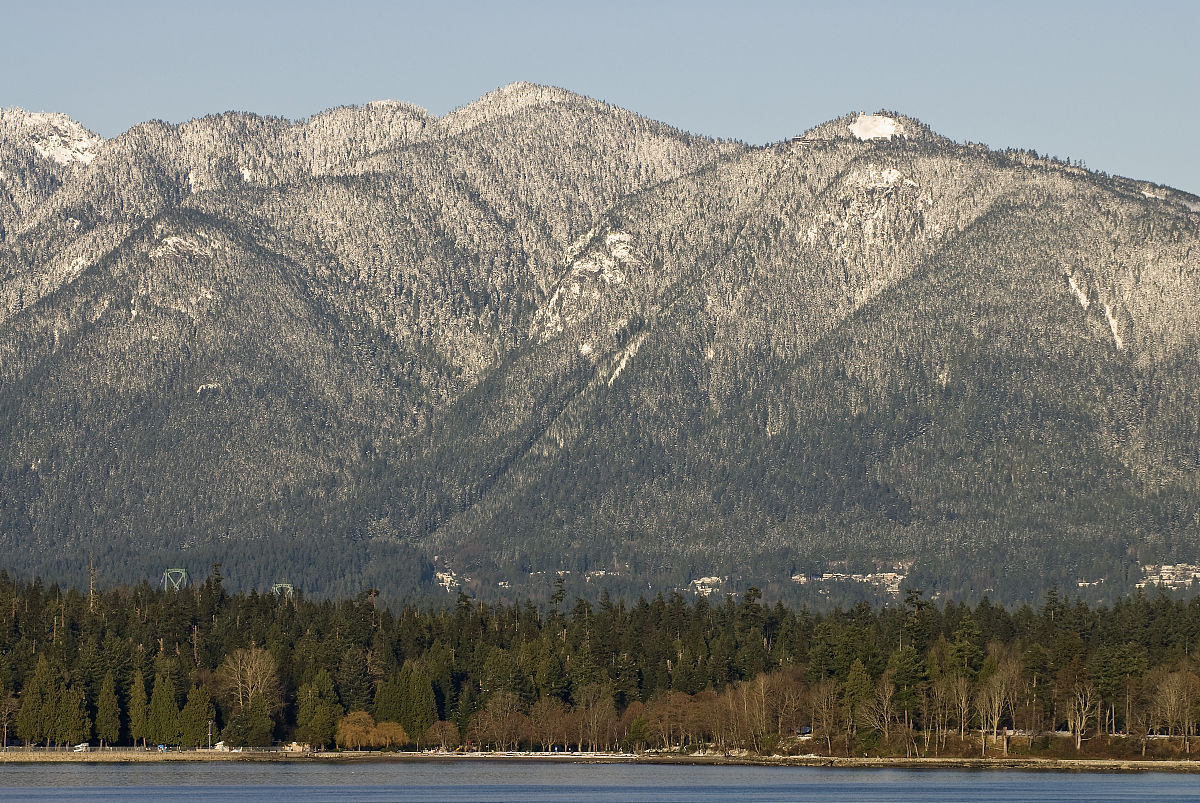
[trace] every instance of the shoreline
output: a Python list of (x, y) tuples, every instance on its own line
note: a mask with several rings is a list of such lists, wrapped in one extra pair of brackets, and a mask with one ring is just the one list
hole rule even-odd
[(647, 764), (713, 766), (801, 767), (835, 769), (986, 770), (1123, 773), (1162, 772), (1200, 774), (1200, 761), (1172, 759), (1079, 759), (1016, 757), (961, 758), (955, 757), (904, 758), (896, 757), (846, 757), (810, 755), (792, 756), (742, 756), (590, 753), (548, 753), (526, 752), (496, 753), (388, 753), (361, 751), (291, 753), (270, 751), (241, 753), (204, 750), (160, 753), (145, 751), (99, 751), (84, 753), (29, 752), (19, 749), (0, 752), (0, 764), (106, 764), (251, 762), (292, 764), (315, 763), (449, 763), (465, 761), (529, 763), (616, 764)]

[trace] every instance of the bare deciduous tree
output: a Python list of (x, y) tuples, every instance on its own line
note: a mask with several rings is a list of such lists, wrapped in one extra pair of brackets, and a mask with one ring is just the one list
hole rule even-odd
[(0, 742), (0, 746), (7, 746), (7, 739), (9, 727), (14, 723), (16, 715), (20, 707), (20, 703), (17, 697), (9, 693), (0, 698), (0, 725), (2, 725), (2, 742)]
[(1185, 752), (1190, 753), (1190, 742), (1189, 737), (1193, 729), (1195, 718), (1194, 710), (1197, 697), (1200, 692), (1200, 681), (1194, 673), (1184, 670), (1178, 670), (1163, 675), (1156, 685), (1154, 705), (1162, 722), (1166, 724), (1169, 736), (1178, 733), (1181, 737)]
[(482, 709), (471, 718), (470, 727), (471, 734), (478, 742), (491, 744), (502, 750), (507, 750), (515, 746), (530, 730), (529, 720), (521, 711), (521, 701), (518, 695), (509, 691), (500, 691), (491, 695)]
[(544, 750), (549, 750), (554, 744), (565, 744), (566, 738), (565, 730), (563, 726), (567, 711), (566, 707), (559, 699), (552, 697), (541, 697), (532, 707), (529, 713), (532, 739)]
[(956, 675), (949, 681), (948, 688), (958, 721), (960, 732), (960, 740), (965, 740), (970, 720), (972, 698), (971, 693), (971, 686), (969, 680), (964, 675)]
[(1075, 747), (1077, 751), (1081, 749), (1083, 734), (1086, 729), (1099, 700), (1093, 685), (1089, 682), (1081, 679), (1072, 684), (1067, 693), (1066, 702), (1066, 715), (1068, 727), (1074, 737)]
[(690, 696), (681, 692), (672, 690), (652, 698), (647, 705), (648, 732), (656, 738), (665, 750), (680, 745), (684, 739), (688, 707), (690, 703)]
[(438, 721), (429, 726), (424, 737), (426, 744), (438, 744), (442, 751), (458, 747), (460, 743), (460, 737), (458, 729), (454, 723), (446, 721)]
[(265, 702), (268, 711), (278, 706), (279, 684), (275, 659), (268, 650), (258, 647), (238, 649), (227, 656), (217, 672), (218, 685), (221, 691), (235, 708), (239, 710), (260, 699)]
[(866, 700), (858, 711), (859, 721), (859, 726), (865, 730), (874, 729), (881, 733), (886, 743), (890, 738), (895, 716), (894, 698), (895, 688), (889, 673), (885, 672), (876, 684), (874, 695)]
[(607, 744), (611, 730), (616, 720), (616, 713), (610, 687), (600, 684), (587, 684), (579, 689), (576, 694), (576, 713), (579, 715), (582, 739), (586, 742), (588, 750), (595, 751), (603, 744)]
[(986, 755), (987, 737), (989, 730), (995, 740), (1003, 711), (1006, 691), (1004, 685), (1004, 680), (997, 671), (981, 680), (977, 686), (975, 694), (975, 706), (979, 719), (981, 734), (981, 755)]
[(832, 741), (834, 734), (838, 728), (840, 719), (840, 692), (837, 681), (831, 678), (818, 681), (809, 690), (809, 705), (812, 715), (812, 726), (815, 734), (825, 738), (828, 754), (832, 754)]

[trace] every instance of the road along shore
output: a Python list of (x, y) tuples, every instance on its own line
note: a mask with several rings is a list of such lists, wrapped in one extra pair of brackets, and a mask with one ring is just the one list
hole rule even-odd
[(809, 755), (795, 756), (743, 756), (662, 754), (502, 752), (490, 753), (393, 752), (363, 751), (296, 752), (276, 751), (231, 752), (211, 750), (165, 752), (134, 750), (98, 750), (87, 752), (30, 751), (12, 748), (0, 752), (0, 764), (70, 763), (93, 764), (174, 762), (266, 762), (289, 763), (327, 762), (439, 762), (484, 761), (598, 763), (623, 763), (750, 766), (786, 766), (832, 768), (949, 769), (1091, 772), (1177, 772), (1200, 773), (1200, 761), (1172, 760), (1077, 759), (1014, 757), (963, 758), (932, 757), (926, 758), (856, 758)]

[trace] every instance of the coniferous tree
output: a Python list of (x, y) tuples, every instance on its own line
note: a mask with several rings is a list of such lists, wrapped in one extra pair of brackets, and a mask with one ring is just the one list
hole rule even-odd
[(120, 740), (120, 709), (115, 690), (115, 680), (111, 670), (105, 674), (96, 702), (96, 712), (95, 731), (102, 747), (115, 744)]
[(569, 682), (561, 661), (556, 653), (551, 651), (542, 660), (537, 673), (537, 682), (541, 696), (554, 698), (565, 701), (568, 696)]
[(232, 746), (255, 747), (270, 745), (274, 723), (263, 698), (258, 697), (248, 704), (235, 711), (230, 717), (222, 733), (222, 739)]
[(406, 673), (402, 670), (391, 675), (378, 684), (376, 691), (373, 709), (374, 716), (377, 722), (388, 721), (401, 723), (407, 728), (405, 721), (407, 713), (406, 697), (409, 691), (406, 687), (404, 681)]
[(337, 724), (344, 711), (337, 698), (332, 680), (328, 672), (322, 668), (311, 682), (301, 686), (297, 694), (298, 707), (297, 722), (300, 737), (312, 746), (324, 747), (333, 743)]
[(843, 713), (849, 747), (853, 748), (853, 740), (858, 731), (858, 726), (864, 717), (864, 709), (874, 693), (874, 686), (865, 666), (861, 659), (855, 659), (852, 665), (843, 690)]
[(423, 665), (417, 662), (408, 676), (408, 687), (405, 691), (405, 719), (398, 720), (408, 734), (419, 741), (431, 725), (438, 720), (436, 701), (431, 680)]
[(361, 649), (349, 649), (343, 655), (337, 669), (337, 688), (339, 697), (344, 708), (348, 711), (365, 711), (370, 704), (370, 686)]
[(56, 740), (61, 744), (74, 744), (87, 741), (91, 734), (91, 722), (87, 712), (85, 692), (81, 686), (63, 684), (58, 688), (58, 702), (56, 714)]
[(134, 670), (130, 684), (128, 712), (130, 737), (135, 747), (140, 740), (143, 748), (146, 746), (147, 735), (148, 701), (143, 677), (140, 671)]
[(21, 694), (21, 707), (16, 719), (17, 735), (29, 745), (43, 742), (47, 744), (54, 735), (57, 715), (57, 680), (54, 672), (45, 656), (39, 656), (33, 675), (26, 683)]
[(195, 684), (189, 691), (186, 702), (179, 716), (180, 746), (191, 748), (208, 745), (210, 726), (215, 725), (216, 711), (207, 687)]
[(175, 698), (174, 682), (168, 675), (156, 675), (147, 715), (146, 736), (153, 744), (174, 745), (179, 743), (180, 734), (179, 711)]

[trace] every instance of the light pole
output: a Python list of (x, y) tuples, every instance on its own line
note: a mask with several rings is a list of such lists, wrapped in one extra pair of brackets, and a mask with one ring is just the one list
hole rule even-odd
[(208, 722), (208, 747), (211, 751), (212, 747), (212, 722), (211, 718)]

